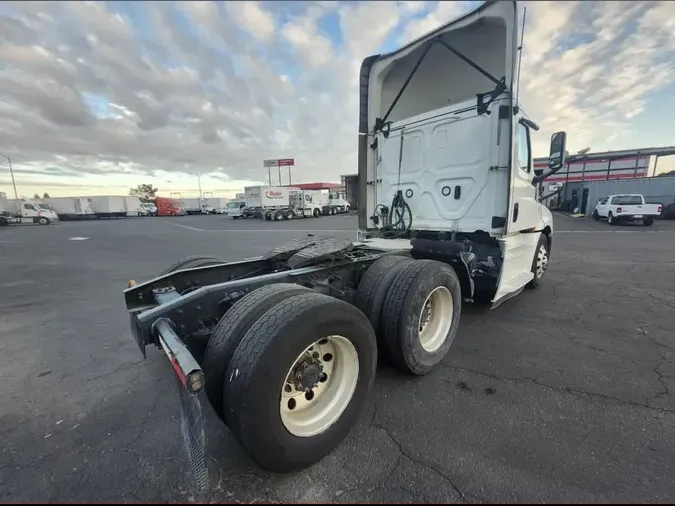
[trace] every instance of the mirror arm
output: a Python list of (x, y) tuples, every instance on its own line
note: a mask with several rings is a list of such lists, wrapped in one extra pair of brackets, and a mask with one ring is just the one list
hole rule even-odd
[(546, 195), (538, 197), (538, 201), (546, 200), (546, 199), (550, 198), (559, 194), (563, 191), (564, 187), (562, 187), (557, 190)]
[(563, 167), (562, 165), (561, 167), (554, 169), (548, 171), (538, 176), (534, 176), (532, 180), (532, 185), (534, 185), (538, 184), (542, 182), (547, 178), (561, 170)]

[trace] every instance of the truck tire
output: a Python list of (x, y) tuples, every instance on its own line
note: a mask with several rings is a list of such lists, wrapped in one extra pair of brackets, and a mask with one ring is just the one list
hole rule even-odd
[(384, 300), (392, 280), (406, 263), (414, 260), (411, 258), (399, 255), (388, 255), (374, 262), (366, 271), (359, 283), (355, 294), (354, 303), (369, 319), (379, 339), (381, 332), (381, 316), (384, 304)]
[(386, 294), (382, 316), (382, 340), (384, 350), (396, 366), (402, 370), (417, 375), (424, 375), (430, 372), (445, 356), (453, 343), (459, 324), (462, 301), (461, 286), (456, 273), (451, 267), (444, 263), (432, 260), (417, 260), (405, 264), (394, 278)]
[(284, 215), (283, 211), (276, 211), (273, 215), (274, 222), (275, 221), (281, 221), (283, 218), (284, 220)]
[(317, 293), (293, 296), (279, 303), (263, 315), (248, 331), (235, 351), (225, 376), (225, 408), (230, 429), (245, 451), (259, 466), (275, 472), (286, 473), (305, 468), (321, 460), (345, 439), (359, 418), (375, 376), (377, 360), (377, 347), (374, 332), (367, 318), (354, 306), (338, 299)]
[(643, 222), (643, 226), (652, 226), (654, 222), (654, 220), (652, 219), (644, 219)]
[(294, 211), (290, 210), (284, 214), (284, 219), (289, 220), (294, 219), (296, 215)]
[(223, 409), (223, 390), (225, 373), (234, 352), (246, 333), (257, 320), (270, 309), (280, 302), (292, 296), (312, 291), (308, 288), (292, 283), (279, 283), (264, 286), (251, 292), (236, 302), (223, 316), (214, 329), (207, 343), (202, 363), (202, 367), (205, 377), (205, 392), (215, 412), (223, 422), (227, 423)]
[(180, 270), (185, 269), (195, 268), (224, 263), (223, 261), (215, 257), (203, 256), (191, 256), (183, 259), (173, 264), (162, 271), (158, 274), (161, 276)]
[(321, 215), (321, 211), (317, 208), (315, 208), (313, 212), (313, 216), (315, 217), (319, 217)]
[(50, 220), (48, 218), (44, 217), (38, 217), (36, 221), (38, 224), (42, 225), (46, 225), (50, 224)]
[(543, 275), (548, 267), (550, 255), (550, 248), (548, 239), (545, 234), (540, 234), (540, 236), (535, 251), (531, 269), (534, 276), (532, 280), (525, 286), (528, 288), (535, 289), (542, 285)]

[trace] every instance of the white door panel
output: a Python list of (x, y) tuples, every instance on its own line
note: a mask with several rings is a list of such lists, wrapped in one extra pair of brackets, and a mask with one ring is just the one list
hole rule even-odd
[[(475, 108), (465, 108), (461, 104), (392, 124), (389, 137), (378, 136), (379, 151), (377, 201), (380, 205), (389, 206), (396, 192), (400, 189), (411, 208), (415, 230), (491, 231), (492, 216), (506, 216), (505, 202), (508, 189), (505, 174), (485, 168), (498, 165), (497, 120), (497, 106), (493, 103), (493, 114), (477, 115)], [(500, 193), (504, 194), (504, 199), (494, 198)], [(501, 188), (491, 187), (501, 184)]]
[(525, 233), (523, 231), (540, 230), (542, 226), (542, 207), (536, 199), (536, 189), (530, 181), (534, 178), (530, 134), (528, 127), (519, 123), (517, 118), (513, 118), (514, 146), (511, 162), (510, 181), (510, 199), (507, 226), (507, 235), (499, 241), (502, 249), (503, 259), (497, 290), (493, 300), (496, 305), (503, 300), (520, 292), (527, 283), (533, 279), (533, 275), (531, 271), (534, 254), (540, 233)]
[(536, 233), (521, 233), (505, 237), (499, 241), (503, 256), (503, 261), (498, 284), (498, 289), (493, 300), (497, 304), (505, 297), (518, 293), (526, 284), (532, 280), (534, 276), (531, 270), (535, 251), (539, 238), (540, 234)]

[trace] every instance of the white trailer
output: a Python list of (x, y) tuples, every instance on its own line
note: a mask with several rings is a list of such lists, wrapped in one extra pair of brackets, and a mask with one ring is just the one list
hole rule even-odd
[(144, 214), (142, 209), (141, 202), (139, 197), (130, 196), (123, 197), (124, 201), (124, 205), (126, 213), (126, 216), (141, 216)]
[(127, 212), (125, 198), (124, 196), (90, 196), (89, 199), (91, 207), (97, 218), (118, 218), (127, 216)]
[(96, 215), (93, 209), (89, 198), (85, 197), (53, 197), (43, 199), (43, 202), (56, 212), (60, 220), (72, 220), (93, 219)]
[(181, 205), (187, 215), (191, 215), (202, 214), (202, 199), (198, 198), (186, 198), (180, 199)]
[(241, 201), (246, 199), (246, 194), (245, 192), (243, 193), (236, 193), (235, 196), (235, 200)]
[(202, 204), (202, 210), (203, 214), (222, 214), (228, 203), (229, 199), (217, 197), (210, 197), (208, 198), (204, 198)]

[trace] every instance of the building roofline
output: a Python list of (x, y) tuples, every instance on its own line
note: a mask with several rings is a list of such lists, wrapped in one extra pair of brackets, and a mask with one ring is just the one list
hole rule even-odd
[[(636, 157), (640, 155), (645, 156), (664, 156), (675, 155), (675, 146), (668, 147), (656, 147), (633, 149), (628, 150), (608, 151), (591, 153), (587, 153), (583, 155), (570, 155), (566, 159), (573, 162), (578, 160), (627, 158)], [(534, 158), (534, 161), (542, 161), (547, 160), (547, 157)]]

